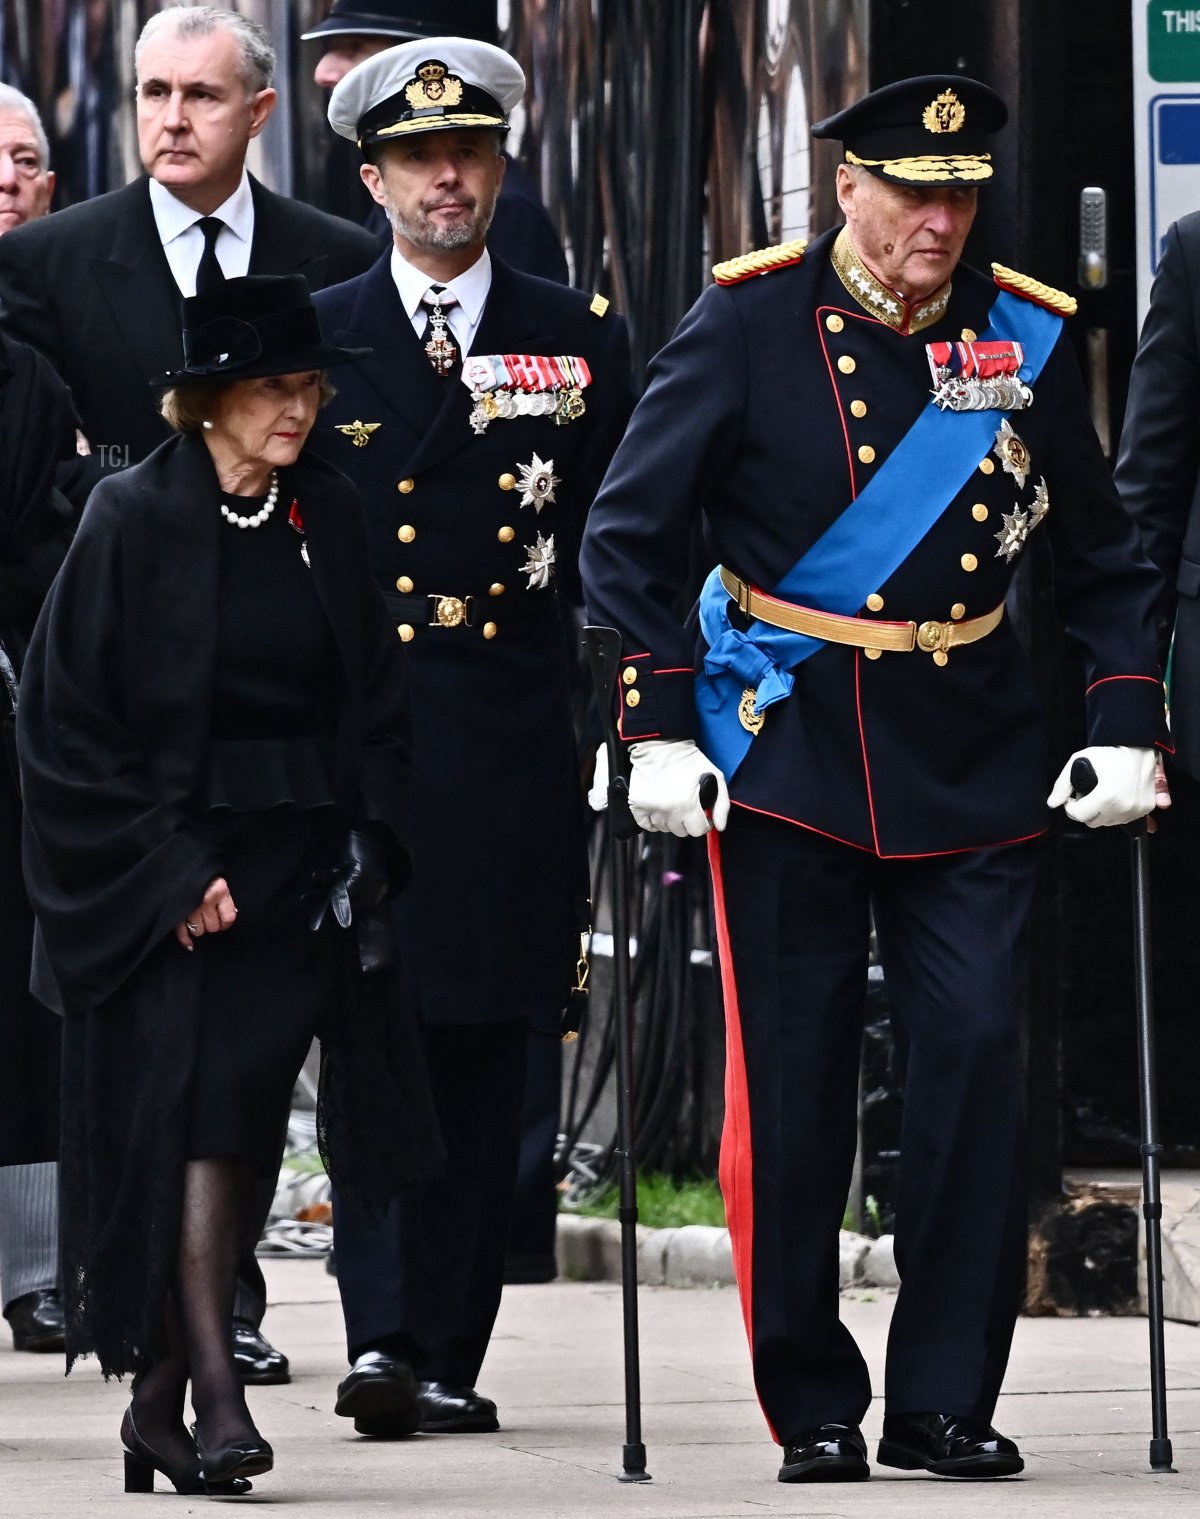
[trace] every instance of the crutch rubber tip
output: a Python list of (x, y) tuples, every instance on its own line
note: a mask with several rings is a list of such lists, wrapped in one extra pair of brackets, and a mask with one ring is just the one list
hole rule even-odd
[(1154, 1472), (1165, 1474), (1170, 1473), (1174, 1474), (1172, 1443), (1168, 1437), (1151, 1438), (1149, 1450), (1150, 1465)]

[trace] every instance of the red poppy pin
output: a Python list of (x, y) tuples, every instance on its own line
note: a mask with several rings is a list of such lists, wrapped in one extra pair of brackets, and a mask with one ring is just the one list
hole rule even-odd
[(297, 500), (293, 500), (288, 517), (288, 523), (297, 532), (303, 534), (305, 530), (303, 520)]

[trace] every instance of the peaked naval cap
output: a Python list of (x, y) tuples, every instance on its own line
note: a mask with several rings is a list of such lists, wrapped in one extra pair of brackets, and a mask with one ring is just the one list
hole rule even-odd
[(466, 128), (486, 128), (507, 132), (511, 113), (524, 97), (525, 77), (520, 65), (504, 50), (468, 37), (420, 38), (380, 52), (352, 68), (334, 88), (329, 102), (328, 119), (335, 132), (362, 147), (369, 143), (385, 143), (415, 133)]
[(993, 171), (987, 139), (1007, 123), (1007, 107), (999, 95), (983, 83), (962, 75), (931, 75), (911, 78), (886, 85), (812, 127), (814, 138), (841, 140), (846, 161), (863, 167), (876, 176), (898, 184), (935, 187), (978, 184), (992, 177)]

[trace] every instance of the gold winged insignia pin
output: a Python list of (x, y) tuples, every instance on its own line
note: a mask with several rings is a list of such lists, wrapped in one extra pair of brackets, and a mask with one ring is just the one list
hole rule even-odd
[(372, 434), (382, 425), (377, 422), (363, 422), (356, 419), (353, 423), (336, 425), (336, 430), (348, 438), (356, 448), (361, 448), (367, 446)]

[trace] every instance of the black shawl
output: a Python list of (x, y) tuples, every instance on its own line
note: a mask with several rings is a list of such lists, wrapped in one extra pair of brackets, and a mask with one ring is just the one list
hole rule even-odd
[[(41, 936), (35, 949), (34, 990), (64, 1012), (63, 1259), (69, 1358), (95, 1350), (106, 1373), (136, 1369), (156, 1354), (165, 1294), (174, 1268), (188, 1103), (198, 1017), (199, 958), (181, 952), (170, 933), (219, 871), (198, 827), (214, 673), (220, 519), (215, 472), (200, 436), (171, 439), (142, 463), (99, 483), (34, 632), (27, 659), (18, 735), (26, 802), (24, 869)], [(357, 494), (344, 476), (304, 455), (280, 476), (280, 510), (294, 505), (303, 521), (313, 578), (339, 650), (342, 680), (335, 717), (335, 799), (346, 822), (379, 821), (402, 843), (408, 768), (405, 691), (398, 645), (371, 579)], [(338, 1011), (323, 1024), (322, 1136), (338, 1187), (371, 1208), (435, 1168), (441, 1150), (415, 1031), (387, 976), (361, 977), (347, 952)]]

